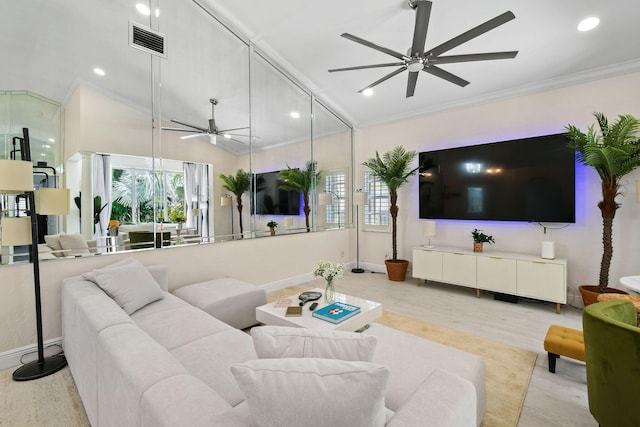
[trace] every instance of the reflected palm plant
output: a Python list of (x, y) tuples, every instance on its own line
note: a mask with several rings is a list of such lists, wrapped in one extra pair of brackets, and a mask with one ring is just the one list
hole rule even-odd
[(243, 232), (242, 211), (243, 210), (242, 195), (250, 189), (250, 177), (249, 173), (240, 168), (236, 173), (236, 175), (229, 175), (219, 174), (218, 177), (224, 182), (222, 187), (235, 195), (237, 203), (237, 209), (239, 213), (239, 218), (240, 238), (242, 239), (244, 236)]
[(279, 188), (283, 190), (292, 191), (297, 191), (303, 194), (305, 220), (307, 232), (310, 232), (310, 221), (309, 223), (310, 205), (309, 194), (316, 186), (321, 179), (322, 172), (317, 170), (317, 161), (307, 161), (306, 166), (304, 170), (292, 168), (288, 165), (286, 170), (283, 170), (279, 173), (284, 182)]

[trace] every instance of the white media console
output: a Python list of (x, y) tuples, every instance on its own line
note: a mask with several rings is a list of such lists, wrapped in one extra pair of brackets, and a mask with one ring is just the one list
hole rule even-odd
[(441, 247), (429, 248), (421, 246), (413, 248), (413, 277), (417, 279), (419, 285), (421, 279), (468, 287), (476, 289), (478, 298), (482, 290), (542, 300), (556, 303), (556, 311), (560, 313), (562, 303), (566, 305), (567, 285), (567, 261), (563, 259), (545, 259), (531, 255), (497, 252), (475, 252), (454, 248)]

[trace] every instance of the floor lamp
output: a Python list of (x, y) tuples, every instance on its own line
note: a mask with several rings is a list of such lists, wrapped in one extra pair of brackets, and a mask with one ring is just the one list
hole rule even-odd
[[(25, 364), (13, 372), (13, 380), (18, 381), (25, 381), (32, 380), (47, 376), (63, 368), (67, 364), (66, 359), (62, 354), (46, 357), (44, 355), (42, 324), (41, 295), (38, 252), (38, 228), (36, 210), (36, 198), (33, 188), (33, 176), (29, 142), (28, 129), (23, 128), (23, 136), (20, 140), (22, 160), (0, 160), (0, 193), (25, 194), (27, 199), (27, 209), (28, 217), (8, 217), (2, 218), (2, 245), (31, 245), (30, 256), (33, 267), (34, 281), (38, 358), (31, 362)], [(58, 210), (50, 210), (64, 203), (59, 200), (62, 192), (62, 199), (66, 198), (65, 214), (69, 209), (69, 191), (64, 189), (46, 189), (58, 191), (39, 193), (38, 201), (43, 215), (52, 214), (58, 214)]]
[(367, 205), (367, 193), (361, 190), (357, 190), (354, 194), (354, 198), (353, 202), (356, 207), (356, 231), (357, 263), (356, 267), (351, 270), (354, 273), (364, 273), (364, 269), (360, 268), (359, 263), (359, 210), (359, 206)]

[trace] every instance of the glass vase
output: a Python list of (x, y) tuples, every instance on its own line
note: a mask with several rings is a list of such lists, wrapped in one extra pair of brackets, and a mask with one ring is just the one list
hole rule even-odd
[(324, 297), (326, 303), (331, 303), (335, 302), (335, 290), (333, 280), (326, 280), (326, 285)]

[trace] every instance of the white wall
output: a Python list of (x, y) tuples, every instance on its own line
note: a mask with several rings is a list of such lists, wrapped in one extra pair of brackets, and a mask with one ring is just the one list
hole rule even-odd
[[(620, 113), (640, 116), (640, 101), (635, 90), (640, 84), (640, 73), (627, 75), (519, 97), (359, 130), (356, 134), (356, 189), (362, 184), (362, 161), (374, 156), (376, 150), (383, 152), (396, 145), (404, 145), (407, 149), (421, 151), (484, 143), (562, 132), (569, 123), (584, 129), (595, 121), (592, 112), (601, 111), (614, 121)], [(592, 169), (578, 164), (576, 174), (576, 223), (561, 230), (548, 230), (546, 236), (540, 226), (521, 222), (462, 221), (437, 221), (437, 236), (431, 241), (437, 245), (471, 249), (472, 241), (470, 235), (471, 229), (478, 228), (495, 237), (496, 245), (485, 246), (485, 251), (507, 251), (539, 255), (542, 240), (556, 241), (556, 256), (569, 259), (568, 278), (570, 289), (582, 284), (597, 284), (601, 252), (602, 224), (597, 202), (601, 200), (599, 178)], [(635, 199), (635, 180), (640, 178), (640, 170), (627, 176), (625, 190), (630, 195), (617, 199), (622, 204), (614, 223), (614, 255), (610, 275), (610, 286), (618, 285), (618, 277), (639, 273), (636, 261), (640, 255), (640, 206)], [(399, 191), (399, 257), (411, 259), (411, 247), (426, 243), (419, 218), (418, 201), (418, 181), (417, 176)], [(380, 264), (385, 254), (391, 252), (391, 233), (362, 232), (361, 237), (361, 262)], [(569, 303), (582, 304), (572, 298), (574, 290), (570, 290)]]
[[(298, 283), (309, 280), (318, 260), (326, 260), (347, 262), (352, 238), (352, 230), (322, 232), (287, 235), (221, 243), (189, 246), (178, 246), (160, 249), (73, 259), (45, 261), (41, 263), (41, 276), (44, 340), (61, 336), (61, 321), (60, 292), (63, 279), (110, 264), (128, 256), (136, 257), (144, 264), (163, 264), (169, 266), (170, 290), (189, 284), (221, 277), (232, 277), (259, 285)], [(35, 343), (36, 339), (33, 276), (31, 264), (18, 264), (0, 268), (0, 282), (3, 294), (0, 304), (0, 353)]]

